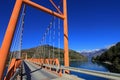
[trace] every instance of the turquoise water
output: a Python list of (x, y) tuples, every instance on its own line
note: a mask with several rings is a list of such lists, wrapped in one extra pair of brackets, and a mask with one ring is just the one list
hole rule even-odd
[[(90, 62), (91, 61), (87, 62), (73, 61), (71, 63), (70, 61), (70, 66), (73, 67), (86, 69), (100, 71), (109, 72), (109, 70), (103, 66), (99, 64)], [(83, 78), (87, 80), (109, 80), (104, 78), (88, 75), (84, 74), (75, 72), (71, 72), (71, 74), (76, 75), (79, 77)]]

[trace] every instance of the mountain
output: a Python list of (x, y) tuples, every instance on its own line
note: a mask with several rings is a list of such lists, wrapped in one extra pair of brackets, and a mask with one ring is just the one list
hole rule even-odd
[[(120, 73), (120, 42), (118, 42), (117, 44), (111, 47), (106, 51), (99, 56), (93, 57), (93, 59), (94, 61), (98, 61), (102, 63), (105, 63), (111, 65), (113, 68), (111, 70), (113, 70), (113, 72), (119, 72)], [(114, 70), (113, 69), (114, 69)]]
[(85, 51), (80, 52), (81, 54), (89, 58), (93, 58), (91, 57), (100, 55), (106, 51), (108, 49), (104, 48), (106, 49), (97, 49), (93, 50)]
[[(64, 50), (63, 49), (59, 49), (59, 48), (48, 45), (42, 45), (44, 46), (33, 47), (35, 48), (26, 49), (22, 50), (22, 53), (27, 53), (28, 57), (28, 58), (32, 58), (33, 57), (38, 58), (43, 57), (48, 58), (50, 57), (48, 56), (53, 57), (57, 58), (55, 57), (59, 58), (59, 56), (61, 60), (63, 60), (64, 52)], [(79, 53), (73, 50), (69, 50), (69, 54), (70, 58), (71, 61), (76, 60), (78, 60), (82, 61), (87, 60), (87, 58)], [(44, 53), (46, 54), (41, 54), (44, 52), (42, 51), (46, 51)], [(54, 55), (53, 53), (54, 50)], [(50, 52), (50, 56), (49, 54)]]

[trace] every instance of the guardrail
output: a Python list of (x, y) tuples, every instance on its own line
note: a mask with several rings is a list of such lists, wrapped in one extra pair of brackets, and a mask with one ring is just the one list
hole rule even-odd
[[(44, 66), (50, 68), (56, 69), (56, 71), (62, 70), (64, 72), (63, 70), (67, 70), (76, 72), (86, 74), (95, 76), (104, 78), (109, 79), (116, 80), (120, 80), (120, 74), (107, 72), (98, 71), (85, 69), (78, 68), (72, 67), (68, 67), (56, 65), (47, 64), (43, 63), (42, 66)], [(33, 62), (38, 65), (41, 63), (37, 62)], [(40, 64), (40, 66), (41, 66), (41, 65)]]
[[(50, 59), (51, 58), (47, 59), (38, 59), (32, 58), (34, 59), (27, 59), (27, 61), (29, 61), (37, 65), (42, 66), (42, 68), (44, 68), (50, 71), (51, 71), (56, 74), (60, 76), (62, 75), (62, 73), (60, 69), (58, 68), (56, 69), (52, 67), (48, 66), (49, 65), (53, 65), (59, 67), (60, 65), (58, 58)], [(46, 67), (46, 65), (47, 65), (47, 66)]]
[(66, 70), (67, 69), (68, 70), (77, 72), (86, 74), (95, 76), (109, 79), (116, 80), (120, 80), (120, 74), (113, 73), (107, 72), (98, 71), (85, 69), (78, 68), (70, 67), (66, 67), (62, 66), (61, 68)]
[(98, 71), (85, 69), (78, 68), (70, 67), (60, 66), (60, 67), (52, 65), (44, 64), (42, 65), (46, 66), (58, 69), (59, 67), (59, 69), (72, 71), (81, 73), (95, 76), (109, 79), (116, 80), (120, 80), (120, 74), (107, 72)]
[(17, 74), (15, 73), (19, 71), (16, 71), (19, 69), (22, 61), (21, 59), (17, 59), (13, 58), (7, 72), (7, 74), (4, 79), (5, 80), (9, 80)]
[(14, 74), (10, 79), (11, 80), (15, 80), (20, 73), (20, 69), (18, 68), (17, 68)]

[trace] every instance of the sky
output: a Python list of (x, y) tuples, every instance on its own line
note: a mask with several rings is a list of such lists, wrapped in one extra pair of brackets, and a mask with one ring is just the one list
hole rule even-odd
[[(69, 44), (69, 48), (78, 51), (84, 50), (99, 49), (104, 48), (114, 44), (120, 41), (120, 0), (67, 0), (68, 16), (68, 26)], [(53, 16), (50, 15), (36, 9), (32, 7), (28, 6), (26, 8), (25, 22), (23, 36), (23, 43), (22, 48), (29, 48), (34, 47), (39, 45), (42, 38), (45, 32), (47, 27), (50, 23), (50, 22), (53, 17)], [(15, 3), (15, 0), (0, 0), (0, 47), (2, 43), (2, 42), (10, 17), (11, 14)], [(44, 6), (53, 10), (55, 10), (54, 8), (49, 1), (50, 0), (31, 0), (43, 6)], [(63, 30), (62, 21), (61, 19), (60, 30), (61, 35), (60, 38), (60, 45), (63, 49)], [(56, 28), (57, 30), (58, 25), (57, 21), (58, 19), (56, 17), (55, 25), (57, 26)], [(57, 46), (58, 45), (57, 40), (59, 38), (55, 37), (56, 41), (54, 44), (55, 45)], [(61, 0), (56, 0), (56, 3), (57, 5), (60, 1)], [(46, 42), (46, 43), (49, 42), (47, 37)], [(53, 44), (54, 43), (52, 42), (49, 44)], [(57, 32), (56, 30), (56, 34), (57, 36)]]

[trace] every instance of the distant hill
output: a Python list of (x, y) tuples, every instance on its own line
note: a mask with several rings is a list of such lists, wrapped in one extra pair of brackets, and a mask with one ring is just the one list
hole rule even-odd
[(104, 63), (110, 64), (116, 69), (115, 72), (120, 72), (120, 42), (117, 43), (117, 44), (111, 47), (106, 51), (99, 56), (93, 57), (93, 60), (98, 61)]
[[(50, 52), (50, 57), (53, 57), (53, 49), (54, 51), (54, 57), (57, 58), (55, 57), (59, 58), (60, 57), (62, 61), (63, 59), (64, 54), (63, 56), (64, 50), (63, 49), (59, 49), (59, 48), (48, 45), (44, 45), (42, 46), (37, 47), (33, 48), (27, 49), (22, 50), (22, 53), (27, 53), (28, 57), (29, 58), (36, 57), (34, 58), (39, 58), (43, 56), (46, 58), (49, 58), (49, 54)], [(79, 60), (82, 61), (87, 60), (87, 58), (79, 53), (73, 50), (69, 50), (69, 54), (70, 58), (71, 61), (75, 60)], [(41, 54), (44, 53), (41, 51), (45, 50), (45, 54)], [(43, 47), (44, 47), (44, 48), (43, 49)], [(59, 55), (59, 53), (60, 53), (60, 54)], [(34, 56), (34, 54), (35, 54), (35, 55)]]
[(93, 57), (100, 55), (106, 51), (107, 51), (106, 47), (105, 49), (97, 49), (89, 51), (84, 51), (80, 52), (81, 54), (91, 59)]

